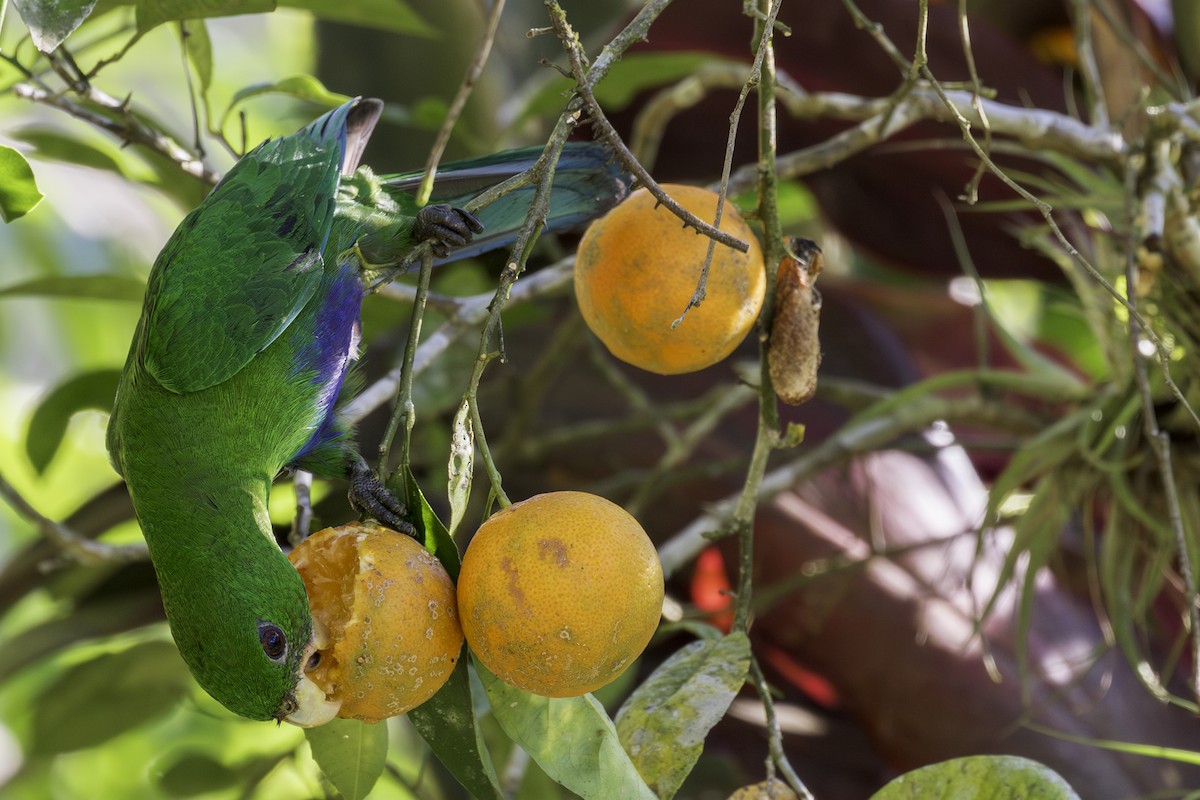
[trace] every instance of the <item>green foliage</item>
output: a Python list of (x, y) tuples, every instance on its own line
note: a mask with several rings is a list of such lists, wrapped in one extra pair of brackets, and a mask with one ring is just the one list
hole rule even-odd
[(306, 10), (323, 19), (341, 23), (359, 25), (374, 29), (403, 35), (427, 37), (436, 35), (434, 29), (407, 3), (400, 0), (356, 0), (350, 3), (343, 0), (280, 0), (280, 6)]
[(23, 155), (13, 148), (0, 145), (0, 216), (6, 222), (10, 222), (24, 215), (37, 206), (43, 196), (38, 189), (32, 170)]
[(21, 15), (38, 49), (44, 52), (51, 52), (87, 19), (96, 4), (96, 0), (14, 0), (14, 4)]
[(103, 653), (68, 669), (40, 692), (33, 705), (30, 756), (47, 756), (96, 746), (160, 717), (175, 709), (190, 688), (190, 677), (173, 644), (161, 641), (149, 641), (112, 653)]
[(338, 719), (323, 726), (304, 731), (314, 758), (324, 774), (345, 800), (360, 800), (368, 796), (385, 768), (388, 746), (388, 729), (385, 723), (370, 724), (350, 719)]
[(499, 800), (504, 796), (499, 784), (476, 713), (470, 678), (469, 659), (462, 657), (466, 652), (465, 646), (449, 681), (431, 699), (408, 712), (408, 719), (445, 767), (473, 797), (485, 800), (492, 798)]
[(605, 800), (616, 797), (653, 799), (655, 795), (646, 785), (621, 744), (613, 723), (603, 708), (590, 694), (579, 697), (549, 698), (529, 694), (500, 680), (476, 661), (476, 668), (486, 690), (493, 714), (508, 735), (528, 752), (549, 777), (586, 800)]
[(30, 420), (29, 431), (26, 441), (26, 453), (34, 469), (40, 473), (44, 471), (58, 450), (66, 431), (71, 417), (80, 410), (93, 409), (107, 412), (111, 407), (120, 377), (120, 370), (107, 369), (79, 374), (59, 385), (44, 397)]
[(350, 99), (348, 96), (332, 92), (326, 89), (317, 78), (310, 75), (295, 75), (275, 82), (251, 85), (238, 90), (234, 95), (218, 125), (219, 130), (224, 131), (230, 117), (241, 103), (251, 98), (277, 94), (289, 96), (330, 108), (340, 105)]
[(951, 760), (923, 767), (896, 778), (873, 796), (873, 800), (1080, 800), (1078, 796), (1062, 778), (1052, 770), (1032, 760), (1009, 756), (979, 756)]
[(744, 633), (736, 632), (717, 640), (703, 640), (691, 643), (674, 654), (640, 685), (622, 706), (615, 720), (618, 736), (640, 774), (659, 798), (673, 797), (700, 757), (707, 734), (723, 717), (746, 680), (750, 659), (750, 641)]
[(236, 14), (261, 13), (273, 11), (276, 5), (275, 0), (136, 0), (136, 11), (137, 29), (139, 33), (144, 33), (167, 22), (227, 16)]

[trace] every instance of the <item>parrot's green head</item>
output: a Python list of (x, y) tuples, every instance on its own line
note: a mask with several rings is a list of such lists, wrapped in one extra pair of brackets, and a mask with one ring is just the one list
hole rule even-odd
[(165, 581), (159, 570), (165, 609), (178, 649), (199, 684), (215, 699), (239, 715), (253, 719), (286, 721), (306, 727), (324, 724), (335, 716), (340, 704), (329, 702), (322, 691), (305, 674), (320, 658), (310, 608), (301, 578), (285, 556), (257, 530), (250, 535), (230, 541), (253, 546), (257, 553), (223, 553), (220, 559), (191, 559), (188, 577)]

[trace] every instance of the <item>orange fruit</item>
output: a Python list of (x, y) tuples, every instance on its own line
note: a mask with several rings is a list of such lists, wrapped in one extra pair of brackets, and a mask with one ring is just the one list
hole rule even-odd
[(664, 590), (663, 573), (654, 546), (637, 521), (623, 509), (598, 495), (566, 491), (538, 495), (501, 510), (485, 521), (467, 547), (457, 585), (460, 616), (467, 642), (478, 659), (499, 678), (528, 692), (549, 697), (578, 696), (606, 685), (618, 677), (645, 649), (660, 620)]
[(321, 658), (306, 673), (333, 702), (342, 702), (338, 715), (373, 722), (401, 714), (428, 700), (449, 678), (460, 655), (464, 638), (458, 620), (455, 585), (438, 559), (410, 537), (369, 522), (324, 529), (307, 538), (288, 555), (306, 585)]
[[(587, 325), (617, 358), (648, 371), (664, 374), (686, 373), (708, 367), (727, 357), (751, 330), (762, 306), (766, 285), (763, 253), (753, 232), (730, 203), (725, 204), (720, 229), (750, 244), (745, 254), (718, 243), (715, 247), (703, 302), (689, 311), (677, 328), (671, 329), (695, 293), (711, 239), (684, 225), (645, 189), (639, 189), (601, 219), (594, 221), (583, 236), (577, 254), (574, 283), (577, 302)], [(682, 206), (708, 223), (714, 219), (718, 195), (706, 189), (663, 183), (664, 190)]]

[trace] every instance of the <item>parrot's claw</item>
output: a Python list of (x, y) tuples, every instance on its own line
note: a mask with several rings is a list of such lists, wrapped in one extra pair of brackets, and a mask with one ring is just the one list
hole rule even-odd
[(351, 466), (349, 499), (352, 507), (359, 512), (371, 517), (388, 527), (416, 538), (417, 534), (413, 525), (406, 520), (408, 509), (400, 500), (393, 495), (375, 475), (366, 462), (360, 459)]
[(483, 232), (484, 227), (476, 217), (468, 212), (445, 204), (422, 207), (418, 213), (413, 231), (415, 238), (419, 241), (429, 241), (432, 252), (437, 256), (444, 258), (452, 250), (463, 246), (470, 242), (474, 235)]

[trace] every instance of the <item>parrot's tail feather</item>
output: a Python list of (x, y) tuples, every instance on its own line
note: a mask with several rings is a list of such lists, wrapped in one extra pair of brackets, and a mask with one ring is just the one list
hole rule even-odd
[[(634, 178), (622, 168), (605, 146), (594, 142), (573, 142), (566, 145), (557, 164), (544, 232), (566, 232), (601, 216), (627, 196)], [(460, 207), (487, 189), (530, 168), (542, 153), (542, 148), (534, 147), (504, 152), (483, 158), (448, 164), (437, 173), (430, 202)], [(532, 203), (536, 187), (531, 185), (511, 192), (473, 213), (484, 226), (484, 232), (436, 263), (466, 258), (510, 245), (514, 242)], [(412, 193), (422, 179), (420, 173), (385, 176), (381, 181), (388, 191)]]

